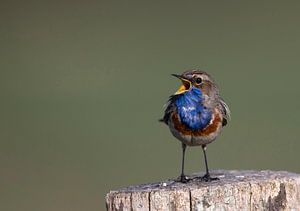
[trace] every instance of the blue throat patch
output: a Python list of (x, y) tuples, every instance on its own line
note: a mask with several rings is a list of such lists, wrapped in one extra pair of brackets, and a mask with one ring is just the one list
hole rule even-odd
[(212, 112), (208, 109), (203, 106), (203, 97), (202, 92), (199, 88), (192, 87), (192, 89), (191, 90), (179, 95), (178, 96), (175, 102), (179, 116), (181, 120), (181, 122), (191, 129), (194, 130), (202, 129), (206, 127), (209, 123), (212, 117)]

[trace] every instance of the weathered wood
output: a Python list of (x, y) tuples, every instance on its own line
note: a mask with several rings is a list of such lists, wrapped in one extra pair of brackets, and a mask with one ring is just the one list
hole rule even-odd
[(158, 183), (140, 185), (136, 186), (132, 186), (122, 189), (116, 191), (112, 191), (106, 195), (106, 200), (107, 210), (111, 210), (116, 211), (120, 210), (137, 211), (176, 210), (180, 211), (199, 210), (292, 210), (300, 210), (300, 175), (298, 174), (281, 171), (231, 171), (219, 170), (217, 171), (212, 171), (212, 176), (220, 178), (220, 180), (209, 182), (200, 181), (199, 176), (204, 173), (196, 174), (191, 176), (192, 180), (186, 184), (179, 183), (173, 180), (169, 180)]

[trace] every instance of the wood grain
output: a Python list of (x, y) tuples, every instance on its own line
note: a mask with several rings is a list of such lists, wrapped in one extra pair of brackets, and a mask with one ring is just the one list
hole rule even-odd
[(143, 211), (174, 210), (179, 211), (202, 210), (296, 210), (300, 210), (300, 175), (293, 173), (282, 171), (234, 171), (218, 170), (212, 172), (212, 176), (219, 178), (221, 180), (209, 182), (204, 182), (199, 177), (204, 173), (195, 174), (191, 176), (192, 180), (185, 184), (180, 183), (173, 180), (167, 180), (162, 182), (132, 186), (115, 191), (111, 191), (106, 196), (106, 206), (108, 211)]

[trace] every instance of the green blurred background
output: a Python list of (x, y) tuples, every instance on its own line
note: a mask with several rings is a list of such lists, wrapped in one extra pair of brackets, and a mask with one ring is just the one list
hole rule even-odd
[[(172, 137), (167, 127), (157, 121), (162, 116), (164, 103), (169, 95), (175, 92), (179, 85), (179, 81), (171, 77), (170, 73), (180, 73), (186, 69), (195, 68), (206, 70), (213, 76), (220, 86), (222, 95), (232, 110), (232, 120), (222, 134), (208, 149), (209, 162), (212, 169), (267, 169), (300, 172), (299, 154), (300, 95), (299, 91), (300, 43), (300, 1), (190, 1), (181, 2), (169, 1), (48, 1), (1, 1), (0, 14), (0, 94), (1, 100), (0, 109), (0, 209), (5, 211), (16, 210), (36, 211), (61, 210), (79, 211), (84, 210), (105, 210), (104, 197), (109, 190), (133, 184), (152, 182), (177, 177), (179, 173), (181, 154), (180, 143)], [(204, 169), (201, 148), (189, 148), (187, 156), (187, 173), (193, 173)]]

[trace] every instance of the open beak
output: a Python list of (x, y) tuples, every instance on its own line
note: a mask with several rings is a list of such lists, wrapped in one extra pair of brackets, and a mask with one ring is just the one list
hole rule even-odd
[(175, 95), (181, 94), (187, 91), (189, 91), (192, 85), (190, 81), (182, 76), (183, 75), (171, 74), (172, 76), (176, 77), (181, 80), (182, 84), (179, 88), (175, 93)]
[(177, 74), (171, 74), (171, 75), (180, 79), (182, 78), (182, 76)]

